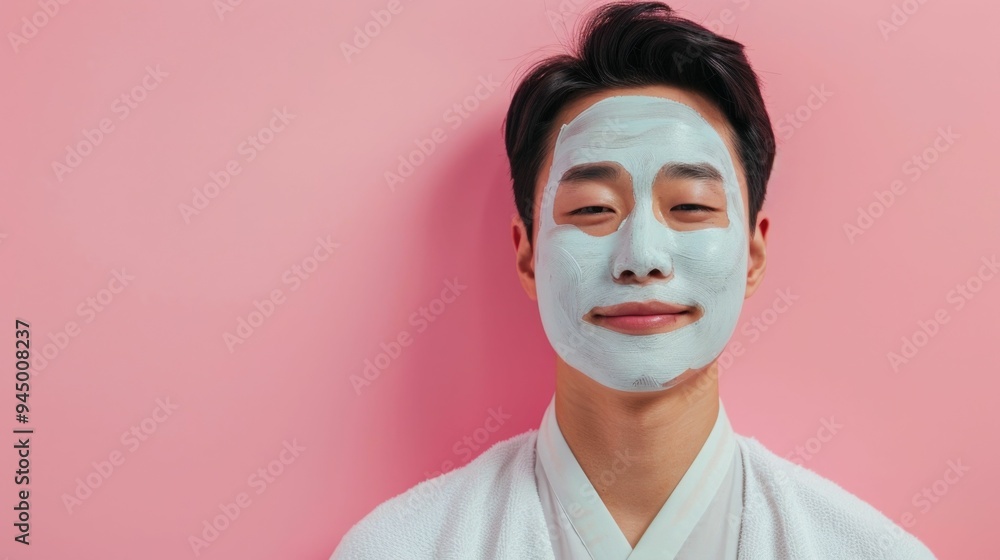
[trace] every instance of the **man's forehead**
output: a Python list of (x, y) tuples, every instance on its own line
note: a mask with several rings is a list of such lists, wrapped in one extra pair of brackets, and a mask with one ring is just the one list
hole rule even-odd
[(557, 158), (564, 154), (573, 159), (573, 163), (603, 154), (624, 150), (648, 153), (651, 157), (672, 155), (698, 158), (713, 156), (725, 160), (730, 159), (725, 141), (707, 120), (694, 108), (681, 102), (657, 96), (639, 95), (624, 95), (604, 98), (589, 106), (560, 127), (554, 146)]
[[(631, 94), (633, 95), (613, 95), (586, 105), (586, 97), (564, 108), (556, 122), (560, 124), (558, 129), (553, 128), (543, 165), (536, 179), (535, 209), (539, 210), (539, 204), (553, 168), (557, 149), (563, 136), (584, 125), (591, 127), (598, 125), (597, 129), (606, 137), (622, 131), (629, 122), (635, 123), (649, 120), (647, 114), (640, 111), (621, 110), (630, 99), (640, 99), (662, 101), (663, 103), (652, 103), (663, 108), (672, 108), (668, 113), (676, 117), (685, 115), (684, 123), (697, 122), (704, 126), (720, 141), (725, 149), (726, 157), (730, 162), (735, 172), (738, 189), (745, 206), (748, 200), (745, 172), (735, 147), (732, 129), (717, 110), (707, 106), (699, 110), (687, 103), (659, 96)], [(603, 108), (613, 108), (615, 111), (607, 111)], [(709, 115), (707, 119), (703, 112)]]
[(562, 117), (572, 117), (562, 121), (559, 134), (565, 130), (581, 127), (608, 129), (612, 132), (627, 132), (638, 124), (648, 123), (658, 118), (669, 118), (695, 121), (711, 130), (713, 125), (697, 108), (688, 103), (673, 99), (656, 95), (638, 94), (626, 94), (624, 95), (611, 95), (600, 99), (588, 105), (578, 103), (567, 108)]

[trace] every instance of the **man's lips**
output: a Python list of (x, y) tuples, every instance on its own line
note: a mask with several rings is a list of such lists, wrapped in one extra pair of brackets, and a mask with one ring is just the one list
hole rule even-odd
[(589, 315), (593, 323), (626, 334), (652, 334), (669, 331), (679, 323), (696, 313), (696, 308), (670, 303), (655, 301), (630, 302), (604, 307), (595, 307)]
[(648, 301), (646, 302), (628, 302), (606, 307), (596, 307), (592, 310), (592, 314), (596, 316), (640, 316), (674, 314), (679, 314), (684, 312), (691, 311), (691, 307), (656, 301)]

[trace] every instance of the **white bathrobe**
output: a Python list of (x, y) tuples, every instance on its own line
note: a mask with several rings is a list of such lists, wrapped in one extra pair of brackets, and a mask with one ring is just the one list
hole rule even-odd
[[(333, 554), (330, 560), (394, 560), (398, 559), (455, 560), (494, 559), (526, 560), (533, 559), (553, 560), (553, 552), (535, 477), (535, 444), (538, 431), (534, 429), (497, 443), (466, 465), (421, 483), (381, 504), (351, 528)], [(773, 454), (755, 439), (738, 435), (744, 476), (744, 503), (739, 536), (738, 559), (746, 560), (820, 559), (825, 560), (936, 560), (928, 548), (874, 508), (836, 484), (803, 467)]]

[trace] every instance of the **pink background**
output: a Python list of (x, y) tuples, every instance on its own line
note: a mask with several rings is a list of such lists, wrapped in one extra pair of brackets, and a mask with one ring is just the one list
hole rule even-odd
[[(31, 437), (31, 548), (13, 543), (14, 437), (2, 445), (2, 554), (14, 558), (195, 558), (189, 539), (243, 493), (250, 503), (198, 555), (207, 558), (327, 558), (348, 528), (379, 503), (437, 472), (465, 463), (484, 449), (467, 447), (462, 438), (486, 435), (485, 446), (535, 427), (553, 389), (553, 356), (532, 303), (516, 282), (508, 222), (514, 212), (500, 128), (517, 77), (539, 57), (558, 52), (590, 1), (519, 0), (507, 2), (400, 2), (386, 25), (369, 23), (389, 2), (242, 2), (226, 13), (204, 2), (70, 2), (21, 43), (9, 42), (42, 7), (34, 1), (2, 4), (3, 152), (0, 213), (0, 312), (6, 371), (12, 370), (15, 317), (30, 321), (35, 359), (29, 404)], [(942, 559), (1000, 556), (994, 525), (1000, 514), (997, 392), (1000, 277), (976, 282), (981, 259), (1000, 254), (1000, 195), (995, 170), (999, 87), (995, 49), (996, 2), (711, 0), (679, 3), (680, 12), (748, 45), (780, 142), (766, 208), (772, 220), (767, 281), (747, 304), (734, 341), (744, 350), (721, 375), (722, 395), (734, 427), (851, 490), (898, 522), (908, 512), (912, 531)], [(940, 309), (948, 320), (896, 372), (887, 358)], [(232, 160), (241, 172), (186, 222), (180, 209)], [(277, 289), (281, 303), (231, 352), (223, 338)], [(392, 191), (384, 176), (434, 131), (441, 143)], [(408, 341), (375, 380), (357, 392), (350, 381), (404, 330)], [(915, 177), (913, 162), (949, 127), (958, 137)], [(1, 430), (15, 429), (12, 374), (4, 392)], [(873, 203), (878, 216), (851, 239), (843, 228)], [(101, 484), (74, 507), (63, 502), (88, 476)], [(80, 142), (86, 154), (69, 173), (52, 170)], [(896, 179), (906, 188), (880, 213), (875, 191), (888, 191)], [(348, 58), (342, 49), (367, 25), (375, 36)], [(491, 409), (511, 416), (495, 434), (481, 430)], [(979, 291), (959, 309), (951, 289), (967, 283)], [(83, 131), (97, 129), (104, 118), (110, 130), (89, 151)], [(466, 287), (449, 303), (435, 302), (450, 279)], [(338, 245), (324, 261), (311, 261), (319, 237)], [(267, 142), (252, 160), (243, 142), (256, 133)], [(773, 307), (778, 289), (798, 297), (790, 307)], [(950, 460), (969, 467), (960, 479), (945, 475)], [(296, 285), (285, 272), (304, 265), (312, 271)], [(899, 27), (884, 37), (878, 23), (894, 15)], [(112, 456), (120, 462), (105, 479), (97, 469)], [(146, 438), (135, 447), (126, 432), (134, 425)], [(123, 289), (112, 277), (122, 269), (133, 278)], [(126, 114), (121, 95), (142, 97)], [(433, 323), (409, 319), (427, 306)], [(842, 425), (825, 443), (824, 422)], [(924, 487), (935, 493), (934, 503), (918, 498)], [(166, 417), (156, 399), (176, 405)], [(287, 125), (271, 117), (287, 107)], [(755, 333), (752, 320), (771, 323)]]

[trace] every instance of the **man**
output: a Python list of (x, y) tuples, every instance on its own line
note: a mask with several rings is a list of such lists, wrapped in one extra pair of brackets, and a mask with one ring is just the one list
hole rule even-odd
[(717, 361), (736, 326), (744, 299), (755, 293), (765, 274), (768, 219), (761, 209), (775, 151), (774, 137), (757, 80), (739, 44), (680, 17), (661, 2), (607, 4), (590, 16), (576, 56), (555, 57), (539, 63), (519, 85), (507, 115), (505, 136), (518, 213), (512, 224), (517, 273), (528, 296), (538, 301), (543, 328), (557, 355), (556, 390), (538, 428), (494, 445), (467, 465), (420, 484), (379, 506), (349, 531), (332, 558), (703, 559), (849, 558), (933, 559), (930, 550), (869, 505), (837, 485), (770, 452), (757, 441), (734, 433), (718, 396)]

